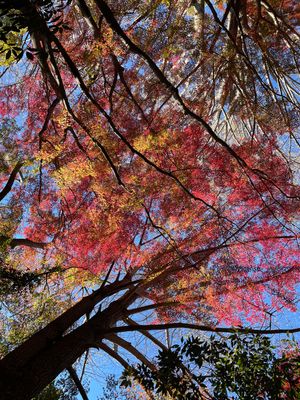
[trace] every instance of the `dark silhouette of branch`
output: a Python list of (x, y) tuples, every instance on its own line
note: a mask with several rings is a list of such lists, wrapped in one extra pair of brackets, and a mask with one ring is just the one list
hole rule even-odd
[(83, 386), (80, 380), (77, 375), (76, 370), (71, 366), (67, 368), (68, 373), (69, 371), (70, 377), (71, 377), (79, 392), (83, 400), (89, 400), (89, 399)]
[(7, 195), (11, 190), (17, 175), (24, 163), (20, 161), (16, 164), (16, 165), (11, 173), (9, 178), (6, 184), (0, 193), (0, 201), (2, 201)]
[(37, 242), (36, 242), (26, 238), (14, 238), (9, 243), (11, 248), (14, 248), (18, 246), (25, 246), (38, 249), (44, 249), (48, 244), (49, 243)]
[[(159, 347), (164, 350), (167, 350), (167, 347), (162, 343), (155, 337), (152, 335), (147, 331), (140, 331), (144, 336), (150, 340)], [(125, 319), (124, 317), (124, 322), (130, 326), (139, 326), (139, 324), (135, 321), (128, 317), (126, 317)]]
[[(136, 282), (132, 282), (128, 276), (125, 276), (123, 280), (111, 283), (111, 284), (96, 290), (90, 295), (85, 297), (54, 320), (51, 322), (44, 328), (34, 334), (17, 348), (11, 352), (5, 357), (7, 365), (12, 365), (14, 369), (17, 366), (25, 364), (29, 359), (41, 351), (51, 342), (61, 338), (65, 331), (84, 315), (91, 312), (98, 303), (105, 298), (121, 291), (135, 284)], [(22, 355), (22, 359), (19, 358), (20, 351)]]
[[(220, 216), (220, 214), (216, 208), (201, 198), (193, 194), (181, 181), (177, 176), (161, 167), (147, 157), (133, 146), (121, 132), (117, 127), (112, 118), (91, 94), (88, 88), (84, 82), (78, 69), (66, 50), (56, 36), (49, 31), (49, 35), (59, 50), (74, 77), (78, 80), (80, 87), (86, 96), (105, 118), (113, 131), (131, 151), (134, 154), (138, 156), (147, 164), (153, 168), (158, 172), (174, 180), (181, 189), (193, 199), (201, 202)], [(116, 167), (110, 157), (106, 149), (89, 131), (87, 127), (74, 113), (68, 101), (66, 94), (64, 93), (64, 98), (68, 111), (72, 117), (81, 127), (101, 150), (106, 159), (109, 163), (120, 185), (125, 186), (122, 181)], [(52, 59), (52, 63), (56, 65), (57, 74), (59, 75), (59, 80), (62, 87), (62, 80), (52, 52), (51, 50), (50, 53)]]
[(187, 323), (167, 323), (165, 324), (158, 324), (140, 325), (124, 326), (114, 327), (106, 330), (107, 333), (120, 333), (125, 332), (144, 331), (159, 330), (170, 329), (174, 329), (179, 328), (210, 332), (229, 333), (237, 333), (252, 334), (267, 335), (280, 334), (295, 333), (300, 332), (300, 327), (296, 328), (286, 329), (258, 329), (243, 327), (213, 327), (204, 325), (200, 325)]
[(172, 305), (174, 306), (177, 304), (179, 304), (180, 303), (175, 301), (173, 302), (165, 302), (161, 303), (151, 304), (137, 308), (129, 309), (125, 312), (126, 315), (130, 315), (143, 312), (146, 311), (153, 310), (157, 308), (164, 307), (168, 307)]
[(10, 239), (8, 236), (4, 235), (0, 235), (0, 245), (4, 244), (6, 242), (8, 246), (9, 246), (13, 249), (16, 247), (21, 246), (25, 246), (38, 249), (43, 249), (50, 243), (40, 242), (36, 242), (26, 238), (14, 238)]

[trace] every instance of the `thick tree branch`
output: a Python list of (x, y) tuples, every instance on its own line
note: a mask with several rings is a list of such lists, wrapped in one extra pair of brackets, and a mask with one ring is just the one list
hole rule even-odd
[(11, 368), (16, 369), (20, 366), (25, 364), (35, 354), (37, 354), (51, 342), (57, 340), (62, 337), (63, 333), (68, 329), (79, 319), (86, 314), (91, 312), (98, 303), (104, 298), (127, 288), (136, 283), (131, 281), (128, 275), (122, 280), (100, 288), (87, 297), (85, 297), (58, 317), (44, 328), (33, 335), (26, 341), (17, 348), (11, 352), (2, 360), (0, 362)]
[[(13, 238), (9, 243), (10, 247), (13, 248), (17, 247), (18, 246), (24, 246), (32, 248), (40, 249), (44, 249), (48, 244), (49, 243), (37, 242), (36, 242), (26, 238)], [(1, 237), (0, 239), (1, 241)]]
[(233, 327), (229, 328), (223, 327), (214, 327), (203, 325), (192, 324), (186, 323), (169, 323), (165, 324), (158, 324), (140, 325), (126, 326), (122, 326), (110, 328), (104, 332), (109, 333), (118, 333), (140, 331), (162, 330), (167, 329), (177, 329), (177, 328), (194, 330), (210, 332), (231, 333), (258, 334), (263, 335), (284, 334), (291, 333), (295, 333), (300, 332), (300, 328), (282, 329), (257, 329), (242, 327)]
[(25, 246), (38, 249), (44, 249), (49, 243), (40, 242), (36, 242), (26, 238), (12, 238), (12, 239), (5, 235), (0, 235), (0, 245), (3, 245), (5, 242), (9, 246), (14, 249), (16, 247), (21, 246)]
[(24, 164), (23, 162), (19, 161), (16, 165), (11, 173), (9, 178), (6, 184), (0, 193), (0, 201), (2, 201), (7, 195), (11, 190), (17, 175), (21, 168)]
[(88, 6), (85, 1), (86, 0), (77, 0), (76, 2), (79, 9), (87, 24), (93, 31), (94, 37), (95, 39), (99, 39), (101, 35), (100, 36), (100, 31), (94, 19)]

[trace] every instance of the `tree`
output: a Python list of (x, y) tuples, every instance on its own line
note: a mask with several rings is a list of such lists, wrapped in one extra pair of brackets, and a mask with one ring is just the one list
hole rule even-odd
[[(128, 368), (122, 375), (122, 386), (130, 386), (133, 378), (152, 391), (164, 395), (169, 395), (179, 400), (194, 400), (212, 398), (216, 400), (222, 400), (236, 398), (240, 400), (273, 399), (298, 399), (300, 394), (299, 373), (299, 350), (295, 348), (293, 356), (285, 354), (280, 357), (276, 357), (274, 350), (269, 339), (263, 336), (244, 336), (233, 334), (228, 337), (220, 339), (214, 336), (204, 339), (192, 336), (181, 340), (181, 345), (175, 345), (168, 349), (160, 351), (157, 357), (157, 370), (153, 371), (143, 364)], [(196, 372), (190, 374), (189, 369)]]
[[(12, 269), (36, 276), (34, 293), (40, 293), (47, 271), (51, 297), (59, 296), (54, 286), (61, 288), (60, 297), (70, 299), (69, 308), (57, 309), (56, 319), (49, 323), (44, 319), (42, 328), (0, 361), (4, 379), (0, 387), (7, 398), (24, 399), (34, 396), (92, 347), (100, 348), (126, 366), (126, 362), (107, 342), (123, 347), (144, 363), (146, 356), (121, 336), (122, 332), (140, 330), (151, 342), (158, 343), (149, 330), (158, 328), (153, 323), (161, 322), (161, 327), (192, 323), (212, 330), (221, 321), (234, 325), (261, 320), (282, 307), (295, 308), (296, 297), (295, 284), (299, 278), (299, 187), (296, 172), (298, 166), (299, 84), (294, 78), (298, 71), (299, 37), (299, 9), (296, 1), (207, 1), (146, 1), (106, 2), (102, 0), (67, 2), (27, 1), (1, 2), (0, 8), (5, 19), (3, 41), (12, 31), (13, 21), (20, 21), (22, 52), (3, 74), (4, 84), (1, 88), (0, 112), (7, 120), (1, 144), (1, 155), (8, 149), (11, 155), (3, 165), (0, 197), (2, 204), (1, 241), (6, 277)], [(147, 328), (131, 316), (154, 311)], [(71, 270), (74, 277), (72, 283), (64, 276)]]

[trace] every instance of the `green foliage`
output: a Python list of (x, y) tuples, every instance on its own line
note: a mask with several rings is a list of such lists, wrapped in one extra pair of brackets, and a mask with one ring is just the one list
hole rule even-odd
[[(48, 22), (50, 27), (54, 31), (65, 27), (61, 19), (61, 13), (65, 6), (71, 2), (69, 0), (58, 2), (51, 0), (22, 1), (16, 0), (0, 0), (0, 66), (8, 66), (14, 62), (20, 60), (24, 53), (23, 46), (23, 36), (28, 31), (31, 33), (35, 31), (41, 31), (43, 22), (44, 21)], [(26, 52), (27, 58), (32, 59), (33, 55), (32, 51), (36, 49), (32, 49)]]
[(22, 44), (22, 30), (20, 33), (14, 32), (10, 32), (6, 35), (5, 40), (1, 40), (0, 43), (0, 66), (8, 66), (12, 64), (14, 62), (21, 59), (23, 55), (23, 51), (21, 46)]
[(122, 377), (122, 384), (126, 387), (131, 385), (132, 377), (146, 388), (156, 393), (162, 393), (178, 400), (197, 400), (201, 398), (206, 398), (204, 394), (210, 392), (214, 400), (225, 400), (235, 398), (242, 400), (251, 400), (300, 399), (300, 387), (296, 377), (299, 372), (299, 360), (291, 362), (288, 357), (277, 359), (269, 338), (262, 336), (233, 334), (226, 338), (221, 339), (211, 336), (209, 340), (203, 340), (192, 336), (182, 342), (181, 346), (175, 345), (169, 349), (160, 351), (157, 357), (157, 371), (152, 371), (144, 365), (140, 364), (135, 367), (131, 367), (125, 371)]
[(22, 7), (21, 2), (15, 1), (0, 1), (0, 14), (1, 18), (0, 23), (0, 65), (9, 65), (16, 60), (21, 59), (23, 54), (22, 45), (22, 35), (26, 32), (28, 23), (28, 18), (26, 15), (24, 5)]

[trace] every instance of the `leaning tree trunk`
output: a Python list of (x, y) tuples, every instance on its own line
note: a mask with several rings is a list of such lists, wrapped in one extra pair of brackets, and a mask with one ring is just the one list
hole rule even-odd
[(1, 400), (28, 400), (38, 394), (62, 372), (75, 362), (88, 348), (95, 347), (101, 338), (105, 337), (106, 331), (125, 316), (127, 307), (135, 301), (137, 297), (132, 289), (128, 291), (117, 300), (111, 303), (104, 311), (96, 313), (92, 318), (68, 333), (76, 321), (89, 312), (104, 298), (124, 289), (130, 285), (129, 278), (120, 281), (99, 289), (76, 304), (40, 331), (35, 334), (21, 345), (10, 353), (0, 361), (1, 380), (0, 385)]

